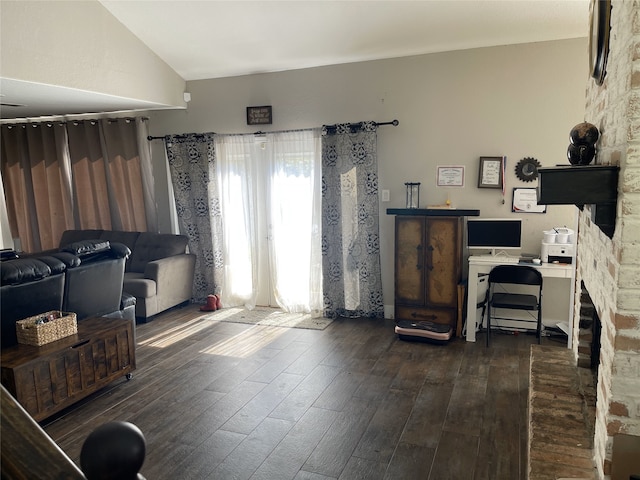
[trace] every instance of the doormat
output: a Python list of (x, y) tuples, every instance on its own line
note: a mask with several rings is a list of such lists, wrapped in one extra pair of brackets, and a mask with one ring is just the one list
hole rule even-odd
[(256, 307), (252, 310), (239, 307), (232, 307), (222, 309), (211, 313), (206, 316), (207, 319), (225, 322), (251, 324), (256, 325), (319, 330), (323, 330), (334, 321), (324, 317), (313, 317), (307, 313), (288, 313), (275, 308), (265, 307)]

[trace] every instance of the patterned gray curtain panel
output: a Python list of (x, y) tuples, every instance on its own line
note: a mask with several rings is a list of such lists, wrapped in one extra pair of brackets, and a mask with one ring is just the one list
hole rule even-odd
[(323, 291), (326, 317), (334, 318), (338, 316), (383, 318), (383, 305), (379, 247), (379, 215), (377, 153), (376, 147), (377, 127), (374, 122), (363, 122), (359, 124), (343, 124), (323, 128), (322, 145), (322, 231)]
[(189, 134), (185, 135), (171, 135), (164, 138), (170, 168), (178, 218), (181, 232), (189, 237), (189, 252), (196, 254), (196, 260), (193, 296), (193, 302), (204, 302), (209, 294), (219, 293), (219, 286), (222, 280), (223, 267), (222, 246), (223, 232), (217, 181), (216, 176), (216, 161), (213, 134)]

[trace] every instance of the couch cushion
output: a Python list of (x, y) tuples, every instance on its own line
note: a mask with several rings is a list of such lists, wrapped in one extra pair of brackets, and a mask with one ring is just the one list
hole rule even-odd
[(124, 291), (138, 298), (147, 298), (154, 297), (157, 293), (156, 284), (155, 280), (145, 279), (142, 273), (129, 272), (125, 274), (123, 284), (123, 291)]
[(55, 275), (60, 274), (65, 272), (67, 265), (64, 261), (54, 256), (42, 256), (37, 259), (48, 265), (51, 271), (51, 275)]
[(82, 263), (80, 258), (72, 253), (66, 252), (57, 252), (52, 254), (52, 256), (61, 261), (65, 264), (67, 268), (71, 267), (72, 268), (79, 266)]
[(1, 285), (17, 285), (42, 279), (51, 275), (51, 268), (44, 262), (36, 258), (28, 258), (18, 259), (2, 262), (0, 263)]
[(132, 272), (144, 273), (146, 265), (151, 261), (176, 255), (186, 253), (186, 249), (188, 241), (187, 237), (183, 235), (162, 234), (147, 232), (141, 232), (134, 246), (130, 261), (129, 271)]
[(95, 254), (105, 252), (110, 250), (110, 242), (106, 240), (92, 239), (70, 243), (61, 248), (61, 251), (74, 254), (81, 257)]
[(61, 247), (68, 245), (72, 243), (84, 240), (93, 239), (99, 239), (104, 230), (100, 230), (95, 229), (91, 230), (67, 230), (63, 232), (59, 245)]

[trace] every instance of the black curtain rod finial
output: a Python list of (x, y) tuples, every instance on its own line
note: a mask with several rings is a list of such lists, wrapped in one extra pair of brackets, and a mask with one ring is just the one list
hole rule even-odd
[(384, 122), (376, 123), (377, 126), (390, 125), (397, 126), (399, 125), (399, 121), (397, 119), (393, 119), (395, 120), (388, 122)]

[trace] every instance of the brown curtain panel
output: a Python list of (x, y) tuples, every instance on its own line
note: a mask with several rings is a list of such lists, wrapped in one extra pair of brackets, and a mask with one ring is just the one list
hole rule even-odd
[(63, 124), (29, 124), (27, 125), (2, 126), (2, 156), (1, 169), (4, 183), (9, 222), (13, 238), (19, 238), (21, 251), (32, 252), (55, 248), (63, 231), (74, 227), (70, 172), (68, 159), (66, 130)]
[[(58, 247), (62, 233), (68, 229), (103, 229), (133, 231), (148, 231), (146, 208), (153, 213), (155, 207), (148, 177), (145, 182), (147, 193), (143, 192), (142, 168), (137, 125), (133, 119), (105, 119), (67, 122), (2, 125), (2, 158), (1, 169), (7, 203), (7, 211), (12, 237), (20, 240), (20, 250), (27, 252), (35, 252)], [(146, 177), (150, 176), (150, 158), (145, 154)]]
[(78, 229), (102, 229), (111, 230), (112, 226), (109, 205), (106, 172), (106, 162), (104, 156), (97, 122), (75, 122), (68, 125), (69, 148), (72, 172), (74, 180), (74, 198), (76, 205)]
[(112, 208), (118, 211), (116, 216), (112, 214), (112, 218), (119, 219), (118, 230), (135, 231), (147, 231), (147, 220), (143, 190), (141, 159), (138, 149), (136, 123), (131, 119), (122, 119), (118, 120), (101, 120), (100, 125), (104, 138), (105, 154), (109, 160), (107, 174), (110, 190)]
[(125, 119), (116, 120), (84, 121), (68, 123), (69, 151), (75, 188), (74, 192), (78, 215), (79, 226), (83, 229), (103, 229), (133, 231), (146, 231), (147, 227), (142, 185), (140, 157), (138, 152), (135, 122)]

